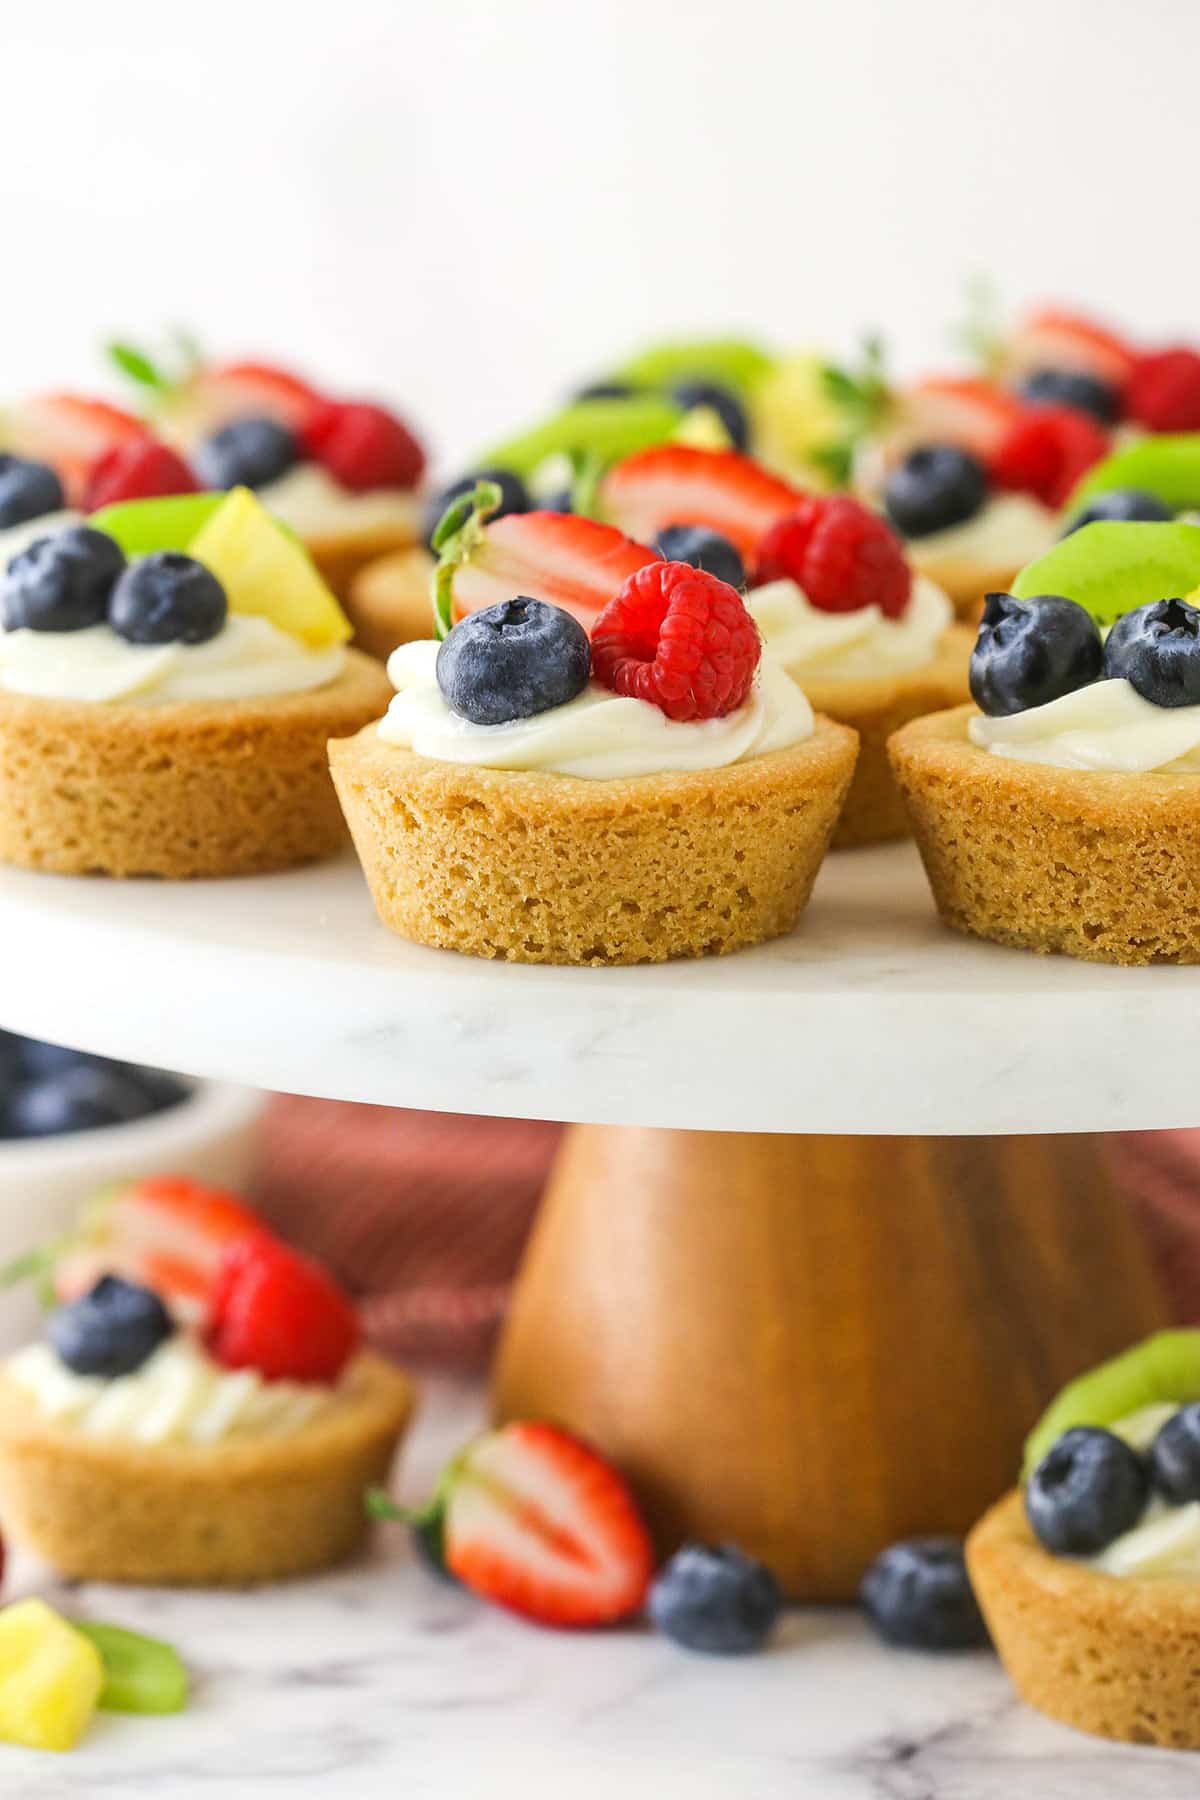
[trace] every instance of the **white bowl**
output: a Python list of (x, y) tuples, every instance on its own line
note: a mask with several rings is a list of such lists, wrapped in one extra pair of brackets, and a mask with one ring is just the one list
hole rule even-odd
[[(243, 1193), (253, 1171), (258, 1124), (266, 1098), (256, 1090), (226, 1084), (197, 1082), (181, 1102), (135, 1121), (39, 1139), (0, 1141), (0, 1266), (69, 1228), (83, 1202), (108, 1183), (160, 1173), (181, 1173)], [(38, 1335), (40, 1311), (31, 1285), (25, 1284), (0, 1293), (0, 1352)]]

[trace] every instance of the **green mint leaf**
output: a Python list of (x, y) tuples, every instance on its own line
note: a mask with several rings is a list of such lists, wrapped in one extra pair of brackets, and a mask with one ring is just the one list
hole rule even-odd
[(107, 358), (121, 373), (136, 384), (156, 394), (164, 393), (171, 384), (164, 373), (149, 356), (133, 345), (121, 340), (112, 340), (105, 347)]

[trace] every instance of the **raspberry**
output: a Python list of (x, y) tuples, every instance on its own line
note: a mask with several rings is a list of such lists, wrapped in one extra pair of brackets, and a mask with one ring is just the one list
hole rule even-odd
[(268, 1380), (333, 1382), (359, 1343), (360, 1329), (355, 1309), (328, 1273), (319, 1264), (264, 1233), (234, 1243), (225, 1251), (213, 1289), (208, 1339), (209, 1349), (217, 1361), (229, 1368), (254, 1368)]
[(1015, 423), (999, 444), (988, 468), (992, 481), (1002, 488), (1027, 492), (1055, 510), (1065, 504), (1082, 475), (1108, 452), (1108, 435), (1092, 418), (1071, 407), (1037, 407), (1031, 409)]
[(1182, 432), (1200, 429), (1200, 353), (1185, 347), (1174, 347), (1141, 356), (1136, 363), (1126, 393), (1126, 412), (1128, 417), (1153, 432)]
[(773, 526), (759, 543), (756, 558), (755, 585), (786, 577), (796, 582), (814, 608), (835, 612), (854, 611), (874, 603), (888, 617), (899, 617), (909, 602), (912, 577), (899, 539), (886, 522), (853, 499), (840, 494), (828, 497), (809, 496), (796, 511)]
[(758, 632), (737, 591), (715, 577), (686, 563), (653, 561), (632, 574), (597, 618), (592, 637), (592, 665), (595, 678), (616, 693), (648, 701), (675, 721), (722, 717), (742, 705), (747, 697), (761, 653)]
[(412, 488), (418, 483), (426, 465), (424, 451), (400, 419), (383, 408), (366, 403), (348, 402), (328, 402), (321, 406), (301, 431), (302, 442), (310, 454), (328, 469), (344, 488), (357, 492), (378, 488)]

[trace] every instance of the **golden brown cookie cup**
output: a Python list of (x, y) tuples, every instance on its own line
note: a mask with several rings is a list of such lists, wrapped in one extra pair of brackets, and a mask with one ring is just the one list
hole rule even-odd
[(819, 716), (812, 737), (790, 748), (713, 770), (602, 780), (471, 767), (432, 760), (380, 741), (374, 726), (329, 747), (334, 780), (379, 917), (386, 926), (412, 941), (482, 957), (566, 964), (631, 963), (725, 953), (790, 931), (806, 903), (851, 780), (857, 749), (855, 732)]
[(344, 602), (355, 629), (355, 640), (360, 648), (384, 661), (399, 644), (433, 635), (433, 617), (431, 597), (432, 556), (423, 546), (413, 546), (364, 565), (350, 585)]

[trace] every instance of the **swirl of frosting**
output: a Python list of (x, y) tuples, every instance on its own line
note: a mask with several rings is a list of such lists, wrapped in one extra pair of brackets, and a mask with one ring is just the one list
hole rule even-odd
[(927, 578), (916, 576), (907, 607), (899, 618), (889, 618), (875, 604), (840, 613), (814, 608), (796, 583), (785, 578), (765, 585), (749, 594), (747, 605), (772, 653), (796, 680), (823, 678), (854, 680), (901, 673), (928, 665), (936, 657), (942, 636), (953, 621), (953, 608), (947, 596)]
[(968, 728), (971, 742), (994, 755), (1061, 768), (1135, 773), (1163, 770), (1200, 774), (1200, 705), (1165, 709), (1145, 700), (1125, 679), (1107, 679), (1085, 686), (1043, 705), (1004, 717), (972, 716)]

